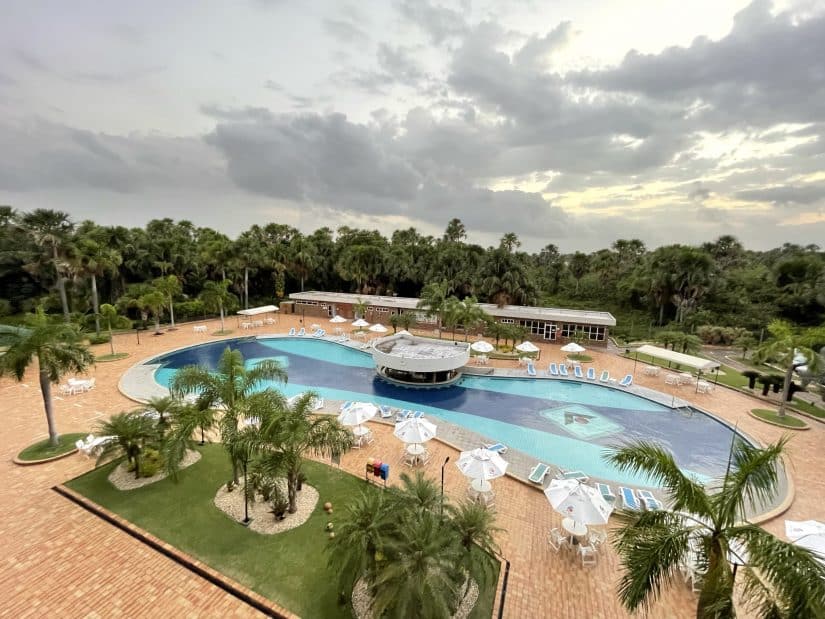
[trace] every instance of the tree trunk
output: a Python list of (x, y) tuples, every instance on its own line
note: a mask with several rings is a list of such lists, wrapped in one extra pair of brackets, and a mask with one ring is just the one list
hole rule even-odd
[(796, 367), (792, 362), (786, 372), (780, 405), (778, 411), (778, 416), (781, 418), (786, 416), (786, 404), (788, 400), (793, 374)]
[(57, 278), (57, 286), (61, 302), (65, 322), (70, 322), (70, 315), (65, 285), (65, 281), (58, 266), (58, 255), (56, 246), (53, 246), (53, 262)]
[(39, 373), (39, 379), (41, 391), (43, 399), (47, 422), (50, 445), (57, 446), (59, 441), (59, 435), (57, 431), (54, 416), (53, 404), (51, 396), (51, 383), (48, 374), (42, 368), (42, 363)]
[(219, 306), (220, 313), (221, 327), (221, 332), (225, 331), (224, 318), (224, 312), (223, 305), (222, 302)]
[(661, 303), (659, 307), (659, 315), (658, 324), (660, 327), (663, 323), (664, 313), (664, 303)]
[(170, 319), (171, 325), (170, 330), (174, 330), (176, 329), (174, 313), (173, 302), (170, 295), (169, 309), (170, 311)]
[(305, 279), (304, 275), (302, 275), (300, 280), (301, 292), (304, 292)]
[(113, 334), (111, 324), (111, 320), (107, 321), (108, 330), (110, 338), (110, 347), (111, 353), (113, 356), (115, 352), (113, 344)]
[(287, 486), (289, 506), (287, 511), (290, 513), (296, 513), (297, 509), (297, 471), (289, 471), (287, 475)]
[(160, 330), (159, 321), (160, 312), (158, 311), (159, 312), (154, 312), (155, 330), (156, 328), (155, 332), (156, 334), (160, 334)]
[(248, 271), (249, 271), (248, 267), (245, 267), (244, 272), (244, 308), (249, 310), (248, 293)]
[(95, 320), (95, 324), (96, 336), (100, 338), (99, 301), (98, 296), (98, 292), (96, 280), (96, 275), (93, 273), (91, 276), (91, 282), (92, 298), (93, 308)]

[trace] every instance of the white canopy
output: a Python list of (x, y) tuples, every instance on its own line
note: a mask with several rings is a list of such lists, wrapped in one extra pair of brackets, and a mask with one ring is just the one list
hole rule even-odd
[(403, 420), (395, 426), (394, 435), (400, 439), (405, 443), (420, 444), (428, 441), (435, 437), (437, 432), (437, 426), (433, 423), (421, 417)]
[(720, 367), (720, 363), (718, 362), (650, 345), (644, 345), (635, 350), (638, 353), (645, 354), (652, 357), (668, 361), (679, 365), (686, 366), (702, 371), (709, 371)]
[(413, 336), (412, 335), (409, 331), (405, 330), (402, 330), (397, 332), (397, 335), (409, 336)]
[(369, 325), (369, 323), (362, 318), (360, 318), (356, 320), (351, 324), (355, 327), (359, 327), (361, 328), (370, 326)]
[(576, 480), (553, 480), (549, 487), (545, 490), (545, 494), (553, 508), (559, 513), (576, 521), (588, 525), (602, 525), (607, 523), (612, 508), (605, 500), (599, 491), (593, 487), (585, 485)]
[(486, 481), (500, 477), (504, 475), (509, 462), (504, 461), (498, 453), (490, 451), (484, 448), (478, 448), (473, 450), (461, 452), (458, 460), (456, 464), (459, 469), (466, 476), (472, 479), (477, 479)]
[(530, 341), (524, 341), (515, 348), (522, 352), (530, 353), (539, 351), (539, 348)]
[(252, 316), (267, 313), (280, 311), (278, 307), (274, 305), (267, 305), (238, 311), (237, 314), (245, 316)]
[(494, 351), (494, 346), (488, 342), (484, 340), (480, 340), (471, 344), (470, 348), (477, 352), (484, 353), (488, 353)]
[(335, 315), (330, 321), (332, 323), (345, 323), (349, 321), (345, 318), (339, 315)]
[(354, 402), (353, 404), (345, 408), (339, 413), (338, 420), (342, 425), (351, 426), (359, 426), (374, 417), (377, 412), (377, 408), (374, 404), (366, 402)]
[(580, 345), (574, 342), (573, 342), (561, 347), (561, 351), (571, 353), (583, 353), (586, 349)]
[(377, 332), (382, 333), (387, 332), (388, 329), (381, 324), (377, 323), (372, 325), (369, 329), (372, 332)]

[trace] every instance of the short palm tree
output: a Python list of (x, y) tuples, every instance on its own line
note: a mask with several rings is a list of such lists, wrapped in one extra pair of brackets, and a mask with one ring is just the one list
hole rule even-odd
[(225, 331), (225, 323), (224, 321), (225, 311), (231, 309), (237, 305), (238, 301), (237, 297), (229, 291), (229, 281), (226, 279), (220, 282), (207, 281), (204, 285), (200, 297), (206, 308), (212, 311), (219, 311), (221, 322), (221, 331)]
[(737, 562), (746, 564), (738, 570), (744, 577), (743, 601), (762, 618), (825, 617), (825, 569), (808, 550), (781, 540), (746, 520), (746, 509), (750, 504), (766, 502), (776, 495), (778, 484), (777, 470), (788, 439), (783, 439), (760, 450), (739, 439), (732, 445), (728, 469), (711, 492), (681, 471), (670, 453), (655, 444), (639, 441), (614, 449), (607, 459), (621, 471), (646, 475), (666, 488), (673, 503), (671, 511), (616, 512), (621, 525), (616, 534), (615, 545), (625, 569), (619, 585), (619, 598), (629, 611), (650, 607), (664, 585), (676, 578), (680, 564), (686, 562), (692, 550), (697, 554), (696, 564), (705, 572), (695, 615), (699, 618), (735, 617), (734, 572), (728, 560), (730, 551), (737, 553)]
[[(223, 414), (220, 421), (221, 438), (226, 447), (226, 439), (238, 431), (240, 417), (246, 412), (245, 403), (248, 398), (267, 381), (287, 382), (287, 373), (277, 361), (269, 359), (262, 360), (247, 371), (242, 353), (227, 346), (222, 354), (214, 371), (204, 366), (193, 365), (182, 368), (175, 374), (170, 387), (172, 394), (177, 397), (190, 393), (198, 393), (197, 406), (203, 409), (223, 407)], [(233, 480), (236, 484), (239, 480), (240, 462), (231, 458), (233, 466)]]
[(113, 335), (113, 327), (121, 318), (118, 314), (117, 308), (110, 304), (102, 304), (100, 307), (100, 314), (106, 322), (109, 335), (110, 351), (113, 356), (115, 353)]
[(440, 490), (436, 483), (419, 470), (411, 476), (405, 472), (400, 474), (401, 485), (389, 500), (400, 508), (409, 507), (416, 511), (425, 510), (435, 510), (439, 508), (441, 500)]
[(426, 316), (435, 316), (437, 327), (439, 331), (439, 337), (441, 337), (442, 315), (447, 299), (447, 286), (445, 282), (431, 282), (422, 288), (420, 299), (417, 304), (417, 308), (425, 310)]
[(181, 403), (181, 402), (170, 395), (168, 396), (157, 396), (150, 399), (142, 410), (147, 413), (157, 412), (158, 416), (157, 426), (161, 436), (162, 436)]
[(148, 443), (157, 438), (157, 430), (154, 422), (149, 418), (137, 412), (122, 412), (113, 416), (107, 421), (101, 424), (98, 431), (101, 436), (111, 436), (115, 438), (103, 444), (97, 463), (116, 457), (125, 456), (127, 460), (134, 468), (136, 478), (140, 478), (142, 455)]
[(495, 513), (477, 501), (465, 501), (457, 505), (447, 505), (449, 516), (448, 523), (454, 530), (459, 540), (462, 551), (462, 563), (467, 573), (480, 574), (486, 577), (491, 576), (488, 569), (492, 564), (482, 553), (492, 555), (501, 553), (493, 536), (502, 530), (495, 526)]
[(39, 382), (45, 410), (50, 444), (56, 446), (60, 440), (56, 427), (50, 385), (58, 383), (65, 374), (83, 372), (94, 362), (94, 357), (82, 340), (79, 330), (73, 324), (53, 324), (40, 307), (33, 315), (27, 317), (27, 327), (11, 327), (0, 324), (0, 345), (6, 346), (7, 350), (0, 358), (0, 376), (11, 374), (19, 383), (23, 380), (26, 370), (37, 360)]

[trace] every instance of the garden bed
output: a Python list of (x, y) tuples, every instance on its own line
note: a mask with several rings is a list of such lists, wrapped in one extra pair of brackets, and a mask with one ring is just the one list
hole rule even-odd
[(754, 409), (748, 414), (762, 421), (777, 426), (797, 430), (806, 430), (810, 428), (804, 421), (786, 414), (784, 417), (780, 417), (776, 411), (765, 409)]
[(42, 462), (46, 462), (66, 456), (77, 450), (75, 441), (85, 438), (86, 433), (70, 433), (68, 434), (60, 435), (58, 439), (59, 443), (57, 446), (50, 445), (48, 438), (30, 445), (21, 451), (17, 456), (15, 460), (25, 464), (37, 464)]

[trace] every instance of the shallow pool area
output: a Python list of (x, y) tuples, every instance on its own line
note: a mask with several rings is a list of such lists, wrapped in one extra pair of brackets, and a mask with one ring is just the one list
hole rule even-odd
[(410, 389), (386, 383), (375, 375), (372, 357), (364, 352), (324, 340), (281, 337), (261, 338), (244, 338), (195, 346), (161, 355), (146, 364), (159, 366), (154, 375), (159, 385), (168, 386), (177, 370), (187, 365), (200, 364), (214, 369), (221, 354), (227, 346), (240, 350), (249, 366), (267, 358), (274, 358), (285, 366), (289, 375), (288, 385), (271, 385), (290, 396), (310, 389), (330, 400), (366, 400), (398, 407), (422, 410), (428, 415), (466, 428), (543, 461), (567, 469), (579, 469), (594, 477), (624, 484), (651, 485), (649, 480), (618, 471), (602, 458), (607, 447), (636, 439), (652, 440), (673, 452), (680, 467), (705, 482), (724, 473), (734, 429), (711, 416), (694, 409), (673, 409), (619, 389), (573, 380), (551, 380), (466, 376), (456, 385), (439, 389)]

